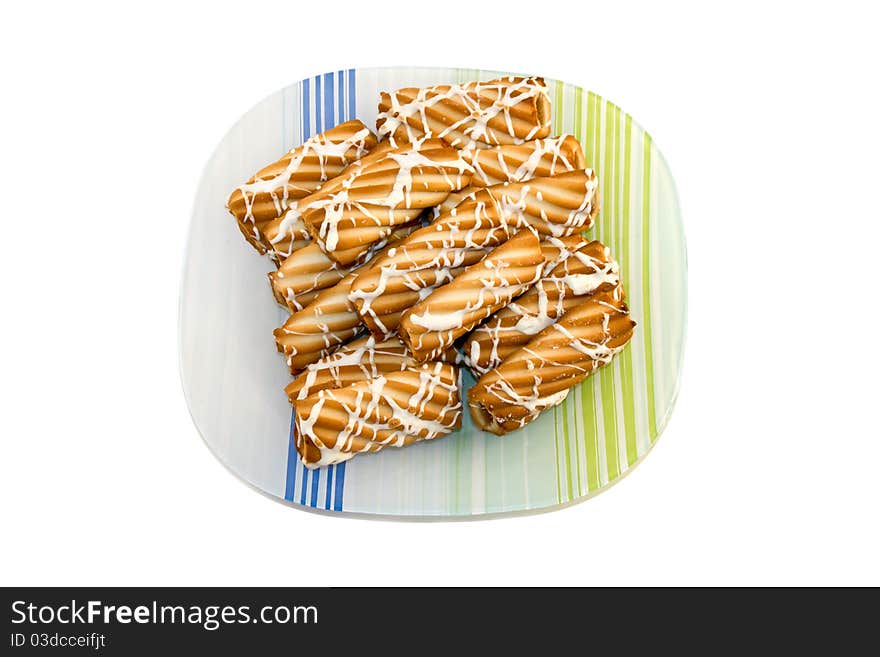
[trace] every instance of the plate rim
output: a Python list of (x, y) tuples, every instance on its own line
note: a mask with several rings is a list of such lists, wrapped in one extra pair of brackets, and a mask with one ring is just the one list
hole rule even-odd
[[(301, 82), (333, 72), (324, 71), (288, 83), (263, 96), (243, 112), (222, 135), (203, 164), (191, 201), (182, 259), (179, 264), (177, 326), (177, 354), (179, 381), (189, 416), (202, 442), (227, 473), (249, 488), (267, 498), (284, 506), (322, 516), (383, 521), (416, 522), (465, 522), (540, 515), (579, 505), (598, 496), (629, 476), (649, 455), (664, 434), (676, 407), (681, 389), (688, 335), (689, 299), (689, 266), (684, 214), (677, 184), (665, 154), (653, 137), (638, 120), (610, 99), (583, 86), (564, 80), (548, 78), (594, 94), (626, 115), (654, 144), (653, 152), (660, 159), (668, 177), (670, 192), (675, 204), (677, 236), (682, 250), (681, 258), (683, 291), (681, 310), (682, 323), (680, 352), (675, 368), (675, 379), (666, 411), (657, 424), (656, 434), (645, 451), (620, 474), (602, 486), (566, 501), (529, 508), (498, 511), (471, 511), (467, 513), (443, 513), (401, 514), (373, 511), (324, 508), (308, 506), (275, 494), (250, 481), (219, 455), (212, 444), (208, 441), (193, 411), (184, 365), (183, 317), (194, 224), (199, 194), (206, 179), (210, 165), (231, 132), (258, 106)], [(388, 66), (379, 65), (339, 70), (368, 71), (396, 71), (402, 69), (421, 71), (479, 71), (487, 75), (516, 76), (536, 75), (485, 69), (438, 66)]]

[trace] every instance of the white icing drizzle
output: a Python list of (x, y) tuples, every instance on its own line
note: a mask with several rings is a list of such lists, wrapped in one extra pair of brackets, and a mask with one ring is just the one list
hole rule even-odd
[[(408, 289), (419, 292), (420, 301), (429, 295), (435, 288), (450, 282), (459, 272), (467, 255), (475, 250), (483, 251), (503, 240), (509, 235), (509, 226), (497, 220), (497, 213), (490, 211), (485, 202), (476, 202), (473, 212), (460, 219), (455, 209), (443, 219), (413, 234), (399, 247), (387, 253), (392, 262), (377, 266), (378, 279), (375, 285), (369, 289), (355, 285), (349, 295), (350, 302), (359, 302), (358, 314), (369, 316), (380, 331), (388, 335), (389, 329), (373, 309), (373, 303), (385, 294), (391, 281), (398, 281)], [(476, 231), (491, 228), (482, 241), (476, 239)], [(430, 271), (432, 282), (428, 283), (423, 275)]]
[[(342, 182), (340, 191), (305, 204), (301, 212), (317, 209), (324, 209), (318, 235), (327, 251), (335, 251), (339, 244), (339, 223), (355, 211), (370, 219), (378, 226), (390, 226), (401, 221), (394, 211), (399, 208), (412, 209), (411, 197), (413, 182), (412, 169), (417, 168), (428, 168), (441, 174), (446, 185), (451, 189), (460, 189), (463, 185), (463, 175), (473, 171), (471, 165), (460, 156), (452, 160), (434, 159), (430, 156), (431, 151), (420, 152), (417, 145), (404, 152), (389, 152), (384, 157), (396, 162), (397, 168), (390, 192), (376, 197), (354, 200), (350, 199), (350, 191), (364, 170), (358, 169)], [(448, 149), (436, 151), (448, 156)], [(449, 170), (455, 170), (453, 176)]]
[[(556, 321), (564, 313), (564, 300), (572, 296), (583, 296), (591, 294), (604, 284), (617, 285), (619, 281), (619, 264), (613, 260), (604, 263), (590, 258), (590, 266), (595, 270), (591, 273), (568, 274), (558, 277), (545, 278), (534, 286), (538, 299), (537, 311), (533, 312), (516, 304), (511, 304), (511, 310), (522, 313), (522, 318), (513, 326), (514, 330), (531, 335), (536, 334)], [(555, 289), (557, 302), (554, 309), (550, 313), (548, 293), (550, 287)], [(577, 251), (575, 257), (590, 257)]]
[[(545, 159), (549, 159), (547, 175), (553, 176), (558, 172), (565, 172), (574, 170), (575, 166), (566, 156), (562, 149), (563, 144), (571, 135), (563, 134), (554, 138), (538, 139), (527, 143), (531, 150), (527, 158), (515, 169), (511, 170), (505, 157), (506, 146), (499, 146), (491, 151), (493, 163), (497, 165), (502, 175), (502, 182), (521, 182), (534, 178), (538, 167)], [(491, 175), (483, 170), (480, 162), (482, 153), (491, 153), (487, 150), (476, 152), (472, 161), (475, 172), (479, 178), (485, 181), (495, 180), (495, 176)], [(537, 198), (541, 200), (540, 191)]]
[[(413, 182), (412, 169), (417, 168), (429, 168), (437, 171), (442, 175), (446, 184), (451, 189), (460, 189), (463, 185), (462, 175), (473, 172), (472, 166), (460, 156), (454, 159), (434, 159), (430, 157), (431, 149), (426, 152), (419, 151), (420, 145), (409, 145), (404, 152), (388, 152), (380, 162), (390, 159), (396, 163), (397, 170), (390, 192), (373, 198), (359, 198), (357, 203), (373, 205), (387, 208), (410, 207), (409, 200)], [(356, 169), (341, 185), (341, 190), (332, 196), (321, 198), (305, 206), (304, 210), (343, 204), (353, 203), (349, 197), (349, 191), (364, 171), (363, 169)], [(448, 157), (449, 149), (434, 150)], [(455, 170), (455, 176), (450, 176), (449, 169)]]
[(287, 302), (289, 308), (295, 311), (299, 311), (304, 308), (304, 304), (300, 300), (297, 292), (291, 289), (287, 289), (284, 296)]
[[(433, 160), (417, 150), (413, 150), (405, 153), (389, 153), (388, 157), (398, 163), (398, 170), (390, 194), (374, 199), (365, 202), (377, 205), (386, 205), (390, 207), (396, 207), (402, 204), (407, 208), (411, 207), (410, 196), (413, 182), (412, 169), (416, 167), (437, 168), (444, 178), (445, 183), (452, 189), (459, 189), (463, 188), (462, 179), (463, 173), (472, 173), (474, 168), (461, 158), (447, 162), (438, 162)], [(448, 175), (447, 168), (455, 168), (457, 172), (454, 180)]]
[[(380, 371), (377, 361), (380, 356), (397, 363), (399, 371), (416, 365), (400, 341), (395, 340), (378, 343), (373, 336), (368, 336), (337, 351), (308, 366), (300, 376), (304, 378), (303, 384), (298, 393), (296, 399), (301, 400), (311, 395), (319, 373), (324, 372), (330, 375), (332, 383), (329, 387), (337, 388), (341, 386), (343, 368), (355, 368), (364, 379), (378, 376)], [(383, 369), (389, 371), (386, 364)]]
[(269, 194), (275, 206), (277, 217), (288, 207), (291, 178), (300, 167), (307, 156), (315, 156), (318, 160), (320, 171), (320, 180), (325, 181), (329, 177), (326, 166), (330, 159), (344, 161), (349, 150), (355, 147), (355, 153), (350, 159), (359, 159), (367, 150), (366, 141), (370, 135), (368, 128), (364, 128), (338, 142), (329, 141), (324, 133), (316, 135), (306, 140), (301, 146), (290, 151), (290, 158), (284, 170), (277, 174), (264, 178), (256, 178), (251, 182), (242, 185), (236, 189), (240, 191), (245, 204), (245, 214), (242, 221), (254, 223), (253, 208), (254, 201), (259, 194)]
[[(551, 406), (561, 403), (568, 396), (569, 388), (546, 395), (540, 394), (540, 387), (543, 382), (540, 377), (535, 376), (528, 394), (519, 394), (505, 379), (501, 378), (496, 382), (486, 388), (486, 392), (493, 395), (500, 400), (504, 402), (518, 405), (526, 409), (529, 413), (528, 420), (532, 419), (543, 410)], [(525, 424), (527, 420), (524, 418), (522, 424)]]
[(486, 307), (497, 306), (500, 300), (512, 299), (538, 280), (542, 273), (541, 268), (536, 268), (535, 273), (531, 279), (522, 281), (516, 279), (510, 280), (505, 274), (505, 270), (511, 269), (510, 264), (500, 259), (487, 259), (482, 262), (491, 275), (478, 279), (482, 286), (477, 292), (474, 298), (468, 300), (464, 307), (440, 312), (431, 312), (427, 306), (422, 314), (410, 314), (409, 319), (412, 323), (428, 330), (438, 332), (461, 328), (466, 324), (466, 318)]
[[(479, 341), (473, 340), (470, 344), (469, 352), (466, 357), (466, 362), (470, 367), (470, 363), (476, 363), (480, 361), (481, 345)], [(467, 358), (471, 359), (468, 362)]]
[(325, 255), (316, 245), (311, 244), (284, 260), (277, 272), (269, 276), (274, 288), (284, 296), (290, 306), (298, 310), (302, 308), (299, 298), (303, 295), (332, 286), (340, 280), (346, 274), (360, 266), (357, 262), (354, 266), (343, 266)]
[(345, 202), (340, 202), (327, 205), (324, 212), (324, 217), (321, 224), (319, 234), (324, 243), (326, 250), (331, 251), (335, 251), (338, 245), (338, 236), (339, 238), (338, 225), (343, 218), (345, 207)]
[[(608, 346), (604, 343), (595, 343), (575, 336), (561, 324), (554, 324), (553, 329), (565, 336), (570, 341), (568, 345), (601, 365), (607, 364), (619, 349), (615, 349)], [(609, 316), (606, 312), (603, 317), (603, 334), (607, 335), (607, 329)]]
[[(573, 349), (587, 357), (581, 361), (559, 361), (553, 359), (554, 349), (543, 348), (533, 342), (516, 353), (528, 355), (516, 361), (517, 366), (522, 366), (535, 374), (526, 390), (513, 385), (506, 378), (502, 369), (494, 370), (497, 376), (481, 389), (481, 395), (493, 397), (503, 406), (509, 405), (523, 407), (529, 412), (524, 418), (496, 418), (522, 426), (530, 421), (543, 410), (561, 402), (570, 390), (570, 385), (554, 393), (541, 394), (541, 388), (545, 383), (540, 373), (550, 370), (555, 371), (553, 381), (561, 378), (574, 380), (578, 374), (590, 374), (597, 368), (608, 364), (616, 354), (622, 350), (625, 344), (612, 348), (608, 343), (613, 336), (609, 332), (610, 316), (623, 310), (605, 301), (596, 302), (610, 310), (603, 314), (601, 338), (597, 343), (577, 335), (567, 328), (564, 322), (553, 324), (550, 330), (560, 333), (564, 338), (565, 347)], [(559, 374), (559, 369), (567, 373)]]
[[(601, 259), (594, 257), (588, 252), (592, 244), (582, 240), (570, 249), (561, 239), (546, 236), (545, 242), (558, 249), (558, 256), (549, 259), (544, 269), (543, 278), (532, 286), (525, 295), (496, 313), (475, 329), (466, 353), (466, 364), (476, 372), (482, 374), (499, 365), (502, 359), (498, 350), (502, 339), (512, 333), (523, 335), (535, 335), (559, 320), (564, 314), (567, 300), (573, 297), (592, 295), (603, 286), (616, 287), (619, 283), (619, 266), (605, 246)], [(482, 350), (481, 341), (489, 342), (489, 352), (485, 361), (481, 361)], [(575, 262), (580, 264), (587, 272), (571, 272)]]
[(302, 214), (295, 203), (288, 207), (280, 223), (277, 235), (270, 240), (273, 246), (282, 242), (286, 239), (292, 239), (296, 236), (304, 233), (306, 229), (304, 222), (302, 220)]
[(527, 223), (525, 214), (526, 204), (526, 200), (531, 186), (527, 184), (520, 187), (519, 198), (515, 200), (510, 196), (502, 192), (499, 202), (500, 211), (505, 220), (516, 225), (522, 225)]
[(464, 316), (472, 309), (468, 307), (464, 307), (453, 311), (449, 311), (437, 314), (432, 314), (428, 309), (421, 315), (414, 314), (410, 316), (411, 321), (415, 324), (432, 331), (443, 331), (452, 329), (461, 326), (464, 320)]
[[(378, 432), (388, 432), (382, 440), (371, 439), (363, 451), (373, 451), (389, 446), (399, 447), (404, 445), (408, 437), (420, 440), (429, 440), (449, 433), (457, 423), (461, 413), (458, 376), (454, 366), (438, 362), (404, 370), (399, 375), (381, 374), (351, 386), (344, 392), (331, 389), (320, 390), (307, 418), (297, 417), (297, 429), (303, 436), (307, 436), (321, 452), (317, 463), (304, 463), (308, 467), (313, 468), (346, 460), (358, 452), (352, 443), (355, 437), (376, 436)], [(326, 400), (335, 400), (349, 416), (346, 425), (338, 434), (333, 445), (325, 445), (315, 434), (314, 428), (320, 421), (322, 411)], [(399, 396), (387, 388), (394, 385), (399, 376), (418, 377), (418, 389), (403, 403), (398, 402)], [(432, 419), (427, 419), (426, 404), (443, 398), (447, 399)], [(380, 403), (386, 404), (391, 410), (390, 417), (383, 421)], [(454, 373), (451, 382), (444, 380), (444, 374)], [(351, 389), (357, 391), (352, 401), (350, 393)]]
[[(595, 197), (595, 192), (598, 186), (598, 181), (591, 169), (586, 169), (587, 178), (585, 182), (585, 188), (584, 199), (579, 207), (570, 212), (567, 221), (562, 225), (569, 226), (585, 226), (589, 221), (593, 206), (593, 201)], [(546, 220), (546, 215), (541, 217)], [(554, 225), (550, 224), (551, 228)]]
[(610, 283), (617, 280), (616, 272), (611, 273), (612, 266), (617, 263), (608, 263), (608, 268), (589, 274), (582, 273), (578, 274), (569, 274), (560, 279), (563, 288), (571, 291), (574, 296), (582, 296), (591, 293), (604, 283)]
[[(472, 82), (464, 85), (456, 84), (419, 88), (413, 101), (400, 103), (397, 92), (389, 92), (390, 108), (378, 115), (380, 135), (392, 136), (400, 127), (406, 131), (408, 141), (415, 141), (429, 137), (438, 137), (454, 145), (467, 150), (478, 148), (479, 143), (499, 143), (497, 136), (489, 131), (488, 123), (499, 115), (503, 115), (508, 135), (513, 143), (518, 144), (531, 140), (540, 130), (549, 128), (549, 118), (542, 124), (534, 126), (524, 138), (516, 137), (511, 110), (518, 105), (547, 94), (547, 87), (534, 78), (508, 78), (488, 82)], [(447, 125), (436, 134), (431, 132), (428, 111), (437, 105), (449, 101), (465, 113), (462, 118)], [(417, 116), (422, 128), (417, 128), (409, 124), (408, 119)], [(491, 103), (481, 95), (493, 92), (498, 96)], [(463, 141), (456, 133), (463, 135), (468, 141)]]
[(532, 194), (532, 184), (516, 183), (508, 183), (484, 188), (495, 197), (502, 214), (507, 221), (518, 226), (526, 226), (540, 233), (548, 232), (550, 236), (559, 237), (570, 235), (589, 223), (595, 191), (598, 183), (591, 170), (586, 170), (583, 199), (579, 206), (569, 211), (563, 222), (553, 222), (549, 220), (546, 210), (542, 207), (539, 215), (542, 225), (538, 224), (528, 213), (527, 199), (532, 195), (540, 201), (544, 198), (539, 189)]

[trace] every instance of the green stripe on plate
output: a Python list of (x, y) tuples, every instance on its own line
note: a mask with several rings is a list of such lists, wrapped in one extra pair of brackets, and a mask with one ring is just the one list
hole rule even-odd
[(654, 393), (654, 382), (653, 351), (651, 321), (651, 257), (650, 230), (651, 156), (652, 144), (650, 135), (644, 132), (643, 139), (642, 221), (642, 283), (644, 323), (643, 329), (645, 352), (645, 366), (647, 386), (647, 408), (649, 432), (652, 444), (657, 434), (656, 411)]
[[(580, 431), (578, 431), (579, 425), (577, 418), (578, 410), (582, 412), (581, 404), (577, 401), (574, 392), (570, 396), (573, 410), (572, 415), (575, 434), (573, 439), (575, 454), (576, 496), (579, 497), (585, 493), (583, 478), (586, 473), (582, 475), (581, 462), (582, 443), (584, 443), (584, 435), (586, 422), (584, 417), (581, 413)], [(574, 87), (574, 110), (570, 121), (571, 125), (570, 131), (578, 141), (582, 143), (584, 123), (583, 102), (583, 89), (579, 87)]]
[[(631, 116), (625, 115), (624, 140), (623, 187), (623, 193), (621, 219), (621, 253), (617, 256), (622, 259), (620, 275), (627, 284), (632, 280), (631, 276), (630, 253), (630, 211), (632, 124)], [(636, 422), (635, 399), (636, 391), (633, 376), (632, 349), (628, 345), (619, 356), (623, 390), (623, 401), (626, 448), (627, 466), (632, 465), (638, 459), (638, 451), (636, 431)]]
[[(565, 420), (566, 410), (565, 405), (554, 407), (554, 424), (556, 428), (556, 458), (557, 480), (557, 500), (561, 502), (571, 498), (571, 481), (570, 470), (567, 466), (570, 458), (570, 448), (567, 422)], [(561, 132), (563, 121), (563, 84), (560, 80), (554, 84), (553, 121), (553, 132)], [(562, 427), (562, 435), (560, 444), (560, 424), (559, 420), (560, 414), (563, 418)], [(568, 494), (566, 498), (563, 493)]]
[[(598, 438), (598, 421), (593, 382), (588, 379), (580, 385), (581, 401), (581, 410), (583, 421), (583, 436), (587, 476), (587, 491), (597, 490), (601, 484)], [(584, 148), (587, 167), (597, 168), (598, 140), (598, 115), (600, 99), (595, 93), (587, 92), (586, 134), (579, 138)]]
[[(613, 196), (616, 161), (615, 144), (616, 111), (614, 105), (606, 101), (605, 108), (604, 142), (602, 179), (603, 196), (601, 240), (607, 244), (613, 243), (612, 236), (613, 218), (616, 204)], [(609, 481), (615, 479), (620, 473), (617, 438), (616, 405), (612, 367), (602, 367), (598, 373), (602, 400), (602, 414), (607, 475)]]

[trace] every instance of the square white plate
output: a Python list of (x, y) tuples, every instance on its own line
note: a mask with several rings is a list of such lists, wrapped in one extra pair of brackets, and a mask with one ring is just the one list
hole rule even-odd
[(673, 180), (664, 160), (646, 132), (622, 110), (594, 94), (562, 81), (547, 80), (553, 105), (553, 134), (571, 133), (583, 143), (588, 165), (598, 172), (602, 203), (598, 222), (586, 235), (606, 243), (619, 261), (631, 314), (638, 324), (632, 341), (611, 363), (571, 392), (566, 401), (521, 430), (500, 439), (475, 429), (466, 414), (463, 428), (447, 438), (361, 456), (339, 465), (309, 472), (299, 463), (291, 439), (291, 408), (282, 389), (291, 380), (281, 356), (276, 352), (272, 332), (288, 314), (274, 302), (266, 277), (273, 264), (246, 244), (224, 205), (229, 192), (258, 170), (310, 136), (354, 117), (374, 126), (380, 90), (499, 77), (499, 72), (440, 68), (374, 68), (327, 73), (286, 87), (257, 104), (226, 134), (208, 162), (195, 201), (180, 296), (180, 359), (184, 390), (194, 422), (211, 451), (236, 475), (262, 492), (293, 505), (330, 511), (435, 518), (511, 513), (552, 508), (596, 494), (619, 479), (648, 452), (668, 420), (677, 393), (686, 324), (686, 258), (684, 234)]

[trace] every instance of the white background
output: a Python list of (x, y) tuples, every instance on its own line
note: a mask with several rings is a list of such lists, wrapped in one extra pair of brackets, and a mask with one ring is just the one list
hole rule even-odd
[[(878, 511), (880, 451), (877, 264), (880, 211), (880, 156), (877, 21), (861, 3), (693, 3), (491, 3), (464, 2), (420, 3), (313, 3), (317, 10), (287, 2), (119, 5), (6, 3), (0, 11), (0, 211), (2, 215), (2, 411), (0, 415), (0, 585), (680, 584), (880, 584)], [(189, 214), (203, 164), (227, 128), (250, 106), (278, 88), (321, 71), (398, 63), (528, 71), (581, 84), (618, 103), (651, 131), (676, 177), (685, 218), (689, 253), (689, 330), (683, 383), (677, 409), (658, 447), (637, 470), (605, 495), (565, 510), (526, 518), (460, 523), (402, 523), (321, 517), (276, 504), (237, 481), (208, 453), (190, 420), (180, 387), (177, 354), (177, 295)]]

